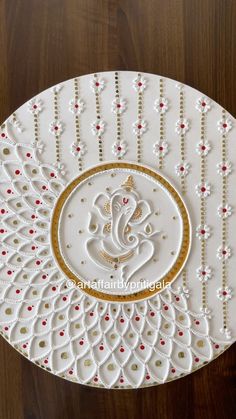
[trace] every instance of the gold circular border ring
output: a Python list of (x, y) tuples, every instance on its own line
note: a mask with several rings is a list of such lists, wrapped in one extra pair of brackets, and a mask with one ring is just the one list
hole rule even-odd
[[(57, 263), (62, 272), (82, 290), (91, 296), (101, 300), (117, 302), (126, 302), (142, 300), (152, 296), (161, 291), (174, 280), (184, 267), (189, 254), (191, 243), (191, 225), (189, 215), (186, 207), (181, 197), (174, 187), (161, 175), (149, 167), (134, 163), (126, 162), (111, 162), (95, 166), (85, 171), (71, 182), (60, 195), (56, 203), (53, 213), (51, 223), (51, 245)], [(61, 212), (64, 204), (67, 198), (80, 183), (92, 176), (101, 172), (110, 171), (113, 169), (128, 169), (143, 173), (151, 177), (165, 188), (170, 194), (177, 205), (182, 218), (183, 226), (183, 234), (181, 248), (177, 259), (172, 267), (167, 274), (156, 282), (155, 289), (145, 289), (130, 295), (114, 295), (106, 294), (91, 287), (86, 284), (69, 269), (64, 260), (60, 251), (59, 240), (59, 221)]]

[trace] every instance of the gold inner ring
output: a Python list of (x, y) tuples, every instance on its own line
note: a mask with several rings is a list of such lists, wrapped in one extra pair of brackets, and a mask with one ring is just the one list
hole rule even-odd
[[(58, 265), (65, 275), (87, 294), (102, 300), (123, 302), (136, 301), (150, 297), (164, 289), (166, 285), (171, 283), (181, 271), (187, 259), (189, 253), (191, 242), (191, 228), (189, 216), (185, 204), (177, 191), (166, 179), (152, 169), (135, 163), (121, 162), (115, 162), (113, 163), (107, 163), (99, 165), (87, 170), (71, 182), (65, 189), (59, 197), (54, 209), (51, 225), (51, 243), (55, 258)], [(88, 178), (102, 172), (109, 171), (113, 169), (128, 169), (143, 173), (149, 176), (164, 187), (171, 195), (178, 207), (183, 223), (183, 234), (180, 252), (178, 257), (174, 264), (167, 274), (157, 281), (158, 285), (155, 289), (145, 289), (129, 295), (114, 295), (106, 294), (91, 287), (84, 283), (83, 280), (73, 273), (66, 264), (60, 250), (59, 241), (59, 222), (60, 216), (64, 203), (77, 186)]]

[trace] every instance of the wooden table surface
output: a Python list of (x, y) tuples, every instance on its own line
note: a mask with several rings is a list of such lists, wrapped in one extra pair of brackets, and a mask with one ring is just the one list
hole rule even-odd
[[(2, 121), (29, 98), (52, 85), (70, 78), (88, 73), (110, 70), (134, 70), (155, 73), (178, 80), (196, 88), (217, 101), (236, 117), (236, 0), (39, 0), (0, 0), (0, 120)], [(208, 366), (189, 376), (168, 384), (145, 389), (124, 391), (112, 391), (88, 388), (62, 380), (40, 369), (18, 354), (4, 339), (0, 338), (0, 419), (25, 419), (122, 418), (191, 418), (233, 418), (236, 409), (235, 374), (235, 345)]]

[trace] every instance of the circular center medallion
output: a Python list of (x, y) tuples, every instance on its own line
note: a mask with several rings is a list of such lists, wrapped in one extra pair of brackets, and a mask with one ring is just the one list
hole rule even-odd
[(189, 216), (184, 203), (177, 191), (162, 175), (147, 167), (133, 163), (121, 162), (101, 164), (86, 171), (69, 184), (58, 199), (52, 219), (51, 230), (52, 247), (58, 264), (61, 270), (84, 291), (100, 299), (119, 301), (130, 301), (142, 299), (160, 291), (174, 280), (183, 268), (190, 250), (191, 232)]

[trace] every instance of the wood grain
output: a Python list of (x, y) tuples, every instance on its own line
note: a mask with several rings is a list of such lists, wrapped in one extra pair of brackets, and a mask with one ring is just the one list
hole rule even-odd
[[(235, 75), (236, 61), (236, 0), (40, 0), (0, 0), (0, 120), (2, 121), (29, 98), (52, 85), (72, 77), (88, 73), (115, 69), (144, 71), (163, 75), (191, 85), (214, 99), (236, 116), (236, 79)], [(235, 345), (206, 367), (188, 377), (165, 385), (136, 391), (112, 391), (91, 389), (59, 379), (38, 368), (22, 357), (4, 341), (0, 338), (0, 419), (32, 419), (113, 418), (191, 418), (195, 419), (230, 418), (235, 416)]]

